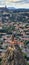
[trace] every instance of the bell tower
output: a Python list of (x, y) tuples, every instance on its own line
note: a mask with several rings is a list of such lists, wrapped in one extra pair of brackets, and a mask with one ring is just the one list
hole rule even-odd
[(14, 41), (14, 34), (12, 34), (11, 40)]

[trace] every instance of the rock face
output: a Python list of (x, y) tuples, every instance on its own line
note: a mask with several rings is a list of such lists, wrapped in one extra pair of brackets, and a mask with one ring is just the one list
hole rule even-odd
[[(4, 64), (5, 65), (27, 65), (25, 60), (20, 49), (18, 45), (14, 45), (15, 49), (13, 47), (13, 51), (11, 46), (11, 50), (10, 47), (6, 54), (6, 58), (3, 59), (2, 65)], [(10, 51), (9, 52), (9, 50), (10, 50)], [(5, 59), (5, 60), (4, 61), (4, 59)]]

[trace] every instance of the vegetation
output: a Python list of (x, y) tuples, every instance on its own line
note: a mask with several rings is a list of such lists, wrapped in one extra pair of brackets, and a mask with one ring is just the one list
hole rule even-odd
[(11, 32), (15, 30), (15, 26), (3, 26), (2, 28), (3, 32), (7, 32), (5, 33), (10, 32)]
[(25, 46), (29, 43), (29, 40), (25, 40), (24, 42)]

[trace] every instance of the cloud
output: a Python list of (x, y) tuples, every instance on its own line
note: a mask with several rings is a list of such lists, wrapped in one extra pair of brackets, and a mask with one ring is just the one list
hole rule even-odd
[(29, 0), (5, 0), (5, 2), (10, 3), (8, 2), (15, 3), (29, 3)]
[(1, 0), (3, 1), (0, 0), (0, 3), (1, 5), (5, 3), (7, 4), (12, 3), (29, 3), (29, 0)]
[(23, 8), (21, 7), (28, 8), (29, 8), (29, 0), (0, 0), (0, 4), (1, 6), (4, 5), (10, 6), (13, 7), (11, 6), (18, 8)]
[(20, 3), (24, 1), (22, 0), (7, 0), (4, 2), (10, 3), (8, 2), (15, 3)]

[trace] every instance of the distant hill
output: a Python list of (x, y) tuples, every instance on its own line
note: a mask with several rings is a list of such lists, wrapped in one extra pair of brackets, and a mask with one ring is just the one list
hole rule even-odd
[(22, 8), (18, 8), (18, 9), (14, 7), (8, 7), (8, 9), (13, 11), (16, 12), (29, 12), (29, 9)]
[(19, 9), (15, 9), (14, 12), (29, 12), (29, 9), (17, 8)]
[(0, 7), (0, 11), (4, 10), (2, 11), (6, 10), (7, 11), (8, 10), (16, 12), (29, 12), (29, 9), (21, 8), (16, 9), (15, 7)]
[(12, 7), (8, 7), (9, 10), (16, 10), (16, 8)]

